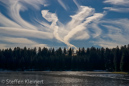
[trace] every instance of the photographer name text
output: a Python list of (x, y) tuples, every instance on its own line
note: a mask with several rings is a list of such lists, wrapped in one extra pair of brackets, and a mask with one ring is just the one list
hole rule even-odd
[(22, 84), (27, 84), (25, 85), (30, 84), (28, 85), (37, 84), (43, 84), (44, 83), (43, 80), (36, 80), (24, 79), (25, 80), (17, 79), (11, 79), (13, 80), (9, 79), (5, 79), (7, 80), (1, 80), (2, 85), (3, 84), (10, 85), (15, 85), (13, 84), (17, 85)]

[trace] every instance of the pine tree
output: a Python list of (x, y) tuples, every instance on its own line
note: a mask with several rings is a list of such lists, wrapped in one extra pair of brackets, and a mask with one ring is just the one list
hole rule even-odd
[(123, 52), (120, 64), (120, 70), (123, 71), (124, 71), (124, 67), (125, 63), (124, 64), (125, 60), (125, 54)]

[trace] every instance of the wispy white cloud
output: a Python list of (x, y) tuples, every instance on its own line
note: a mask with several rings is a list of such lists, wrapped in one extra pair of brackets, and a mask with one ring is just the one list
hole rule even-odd
[(0, 19), (3, 21), (0, 21), (0, 23), (2, 26), (9, 27), (17, 27), (21, 28), (21, 26), (11, 20), (6, 17), (1, 13), (0, 14)]
[(69, 44), (69, 40), (78, 32), (82, 31), (86, 29), (87, 24), (92, 23), (90, 22), (94, 21), (98, 19), (101, 19), (103, 16), (103, 14), (99, 13), (94, 13), (94, 15), (86, 18), (84, 22), (80, 24), (73, 28), (72, 28), (71, 32), (70, 30), (69, 32), (64, 38), (65, 43), (68, 44)]
[[(20, 46), (24, 47), (26, 45), (30, 47), (35, 46), (49, 46), (45, 44), (41, 44), (29, 38), (36, 38), (41, 39), (50, 40), (54, 38), (60, 42), (65, 44), (69, 47), (73, 47), (77, 48), (76, 44), (71, 44), (72, 39), (73, 40), (83, 40), (94, 39), (95, 41), (88, 42), (104, 47), (115, 47), (118, 45), (122, 45), (128, 43), (129, 41), (128, 42), (129, 34), (128, 36), (129, 31), (128, 26), (129, 28), (129, 21), (128, 19), (108, 20), (102, 20), (102, 19), (105, 14), (106, 13), (97, 13), (95, 12), (95, 8), (93, 8), (86, 6), (81, 6), (78, 2), (77, 0), (73, 0), (73, 2), (77, 5), (78, 9), (79, 10), (74, 10), (75, 14), (71, 13), (74, 15), (70, 15), (68, 16), (72, 18), (71, 19), (70, 21), (64, 24), (59, 21), (60, 17), (54, 11), (44, 7), (42, 10), (40, 6), (47, 6), (49, 5), (48, 0), (0, 0), (1, 3), (2, 1), (5, 5), (6, 10), (7, 9), (8, 14), (4, 15), (4, 13), (0, 13), (0, 19), (3, 21), (0, 21), (0, 26), (1, 24), (0, 30), (0, 34), (1, 34), (6, 37), (3, 38), (3, 40), (1, 36), (0, 40), (10, 43), (10, 45), (6, 44), (0, 44), (0, 47), (4, 48), (7, 47), (11, 47)], [(104, 3), (108, 3), (113, 5), (113, 7), (105, 7), (102, 9), (118, 12), (129, 12), (129, 9), (127, 5), (129, 1), (125, 0), (105, 0)], [(23, 13), (30, 9), (33, 9), (39, 12), (41, 14), (35, 13), (42, 16), (42, 18), (40, 19), (35, 18), (31, 16), (27, 18), (29, 18), (34, 21), (29, 22), (25, 20), (20, 13)], [(64, 0), (57, 0), (58, 3), (64, 8), (67, 13), (70, 9), (67, 5)], [(104, 29), (108, 30), (107, 31), (106, 33), (103, 29)]]
[(39, 10), (41, 5), (45, 5), (43, 6), (49, 5), (46, 2), (46, 0), (21, 0), (23, 1), (19, 0), (0, 0), (0, 2), (4, 3), (5, 8), (7, 9), (8, 17), (4, 16), (1, 12), (0, 15), (0, 19), (2, 19), (2, 21), (0, 21), (0, 25), (1, 25), (0, 29), (0, 33), (5, 36), (11, 36), (9, 37), (4, 37), (4, 39), (0, 38), (0, 40), (7, 42), (10, 42), (10, 44), (3, 44), (5, 45), (1, 44), (0, 47), (6, 48), (4, 47), (14, 47), (18, 46), (22, 47), (27, 46), (33, 47), (31, 46), (38, 46), (38, 44), (41, 46), (46, 46), (46, 44), (42, 44), (34, 42), (31, 40), (26, 39), (29, 38), (33, 38), (44, 39), (48, 39), (48, 40), (53, 38), (53, 34), (51, 32), (42, 30), (41, 31), (42, 27), (39, 28), (40, 25), (35, 25), (37, 24), (33, 25), (33, 24), (26, 21), (22, 18), (20, 13), (21, 11), (25, 11), (29, 9), (34, 9)]
[(47, 44), (40, 44), (34, 41), (30, 40), (26, 38), (10, 37), (2, 37), (1, 36), (0, 41), (2, 41), (6, 43), (8, 44), (0, 44), (0, 47), (4, 48), (9, 47), (9, 48), (13, 48), (17, 46), (23, 47), (28, 46), (26, 47), (31, 48), (38, 47), (36, 48), (41, 47), (48, 47)]
[(31, 29), (37, 30), (36, 29), (36, 27), (26, 21), (21, 17), (20, 12), (22, 8), (23, 5), (21, 4), (17, 1), (16, 0), (12, 6), (11, 4), (9, 11), (10, 15), (8, 15), (12, 17), (10, 18), (13, 18), (14, 22), (15, 21), (24, 28)]
[(70, 29), (74, 28), (80, 24), (89, 16), (93, 15), (95, 10), (92, 8), (85, 6), (80, 6), (80, 7), (76, 14), (71, 16), (72, 20), (67, 24), (68, 29)]
[[(100, 19), (105, 15), (101, 13), (95, 13), (95, 10), (92, 8), (85, 6), (80, 6), (79, 9), (76, 14), (71, 16), (72, 19), (65, 25), (62, 25), (62, 23), (60, 23), (58, 18), (56, 14), (54, 13), (52, 13), (47, 10), (42, 10), (42, 17), (46, 19), (49, 22), (51, 22), (51, 24), (48, 24), (48, 23), (44, 25), (45, 24), (41, 24), (49, 28), (51, 28), (51, 31), (53, 28), (53, 33), (56, 39), (64, 43), (70, 47), (73, 47), (78, 48), (69, 42), (71, 38), (72, 39), (77, 40), (87, 39), (91, 36), (87, 33), (89, 32), (84, 31), (86, 32), (82, 31), (85, 30), (88, 24), (92, 22), (93, 20), (94, 22), (97, 21), (99, 19)], [(82, 33), (83, 34), (78, 34), (78, 32)]]
[(129, 12), (129, 0), (105, 0), (104, 3), (112, 4), (114, 6), (112, 7), (105, 7), (102, 9), (110, 10), (108, 11), (121, 12)]
[(107, 40), (99, 39), (99, 41), (92, 41), (93, 44), (98, 45), (105, 48), (116, 48), (116, 46), (120, 46), (123, 45), (112, 41)]
[(78, 2), (76, 1), (78, 0), (73, 0), (73, 1), (79, 9), (80, 6)]
[(90, 36), (88, 32), (85, 31), (81, 31), (79, 32), (74, 36), (73, 40), (86, 40), (90, 38)]
[[(106, 28), (106, 32), (101, 33), (101, 34), (100, 36), (96, 38), (96, 41), (92, 41), (93, 44), (98, 45), (102, 47), (106, 47), (113, 48), (117, 46), (120, 46), (125, 45), (129, 43), (129, 36), (128, 32), (129, 34), (129, 28), (128, 30), (129, 24), (128, 26), (129, 20), (127, 19), (118, 19), (114, 20), (107, 20), (99, 21), (99, 22), (101, 25), (102, 26)], [(102, 31), (104, 31), (103, 29)]]
[(129, 6), (129, 0), (105, 0), (104, 3), (110, 3), (108, 4), (118, 5)]
[(57, 0), (62, 7), (67, 11), (69, 9), (68, 6), (66, 6), (63, 2), (63, 0)]
[(93, 23), (87, 26), (89, 27), (86, 27), (91, 29), (89, 30), (93, 32), (90, 32), (90, 33), (93, 38), (97, 38), (98, 37), (102, 34), (102, 30), (101, 29), (98, 25), (98, 23), (94, 22), (96, 23)]
[(42, 10), (41, 13), (44, 18), (49, 22), (51, 22), (55, 23), (59, 20), (58, 19), (55, 13), (53, 13), (47, 12), (50, 10)]
[(57, 17), (55, 13), (48, 12), (48, 10), (42, 10), (42, 13), (41, 11), (43, 18), (45, 18), (48, 22), (52, 22), (51, 25), (48, 25), (48, 29), (49, 28), (53, 29), (53, 33), (55, 38), (60, 41), (63, 42), (63, 41), (60, 37), (58, 32), (59, 26), (57, 26), (58, 17)]
[(19, 28), (7, 27), (0, 27), (0, 33), (2, 34), (14, 36), (25, 37), (30, 37), (42, 39), (52, 39), (53, 37), (53, 35), (51, 33), (39, 31), (32, 30), (28, 30), (23, 28)]
[(6, 44), (0, 44), (0, 49), (6, 49), (6, 47), (7, 49)]
[(0, 40), (3, 41), (11, 43), (15, 43), (18, 44), (16, 43), (21, 44), (35, 44), (37, 42), (34, 42), (25, 38), (19, 38), (7, 37), (2, 37)]
[(103, 9), (109, 10), (109, 11), (122, 12), (129, 12), (129, 8), (125, 8), (113, 7), (104, 7)]
[(28, 6), (24, 4), (27, 4), (31, 6), (32, 9), (32, 7), (36, 9), (39, 9), (41, 7), (38, 5), (42, 5), (46, 4), (46, 0), (35, 0), (37, 1), (33, 0), (10, 0), (12, 1), (8, 0), (0, 0), (2, 2), (7, 5), (6, 8), (7, 8), (9, 13), (8, 14), (13, 20), (15, 22), (24, 28), (29, 29), (37, 30), (37, 28), (33, 25), (23, 19), (20, 14), (21, 11), (26, 10), (30, 7), (29, 6), (27, 7)]
[[(128, 42), (127, 37), (129, 37), (129, 35), (126, 35), (122, 34), (122, 30), (120, 28), (109, 25), (102, 25), (108, 29), (108, 32), (107, 37), (111, 38), (113, 41), (123, 44), (124, 43), (128, 43), (129, 41)], [(121, 39), (121, 40), (120, 41), (120, 39)]]
[[(40, 5), (42, 5), (46, 7), (46, 6), (50, 6), (49, 5), (47, 2), (47, 0), (22, 0), (23, 3), (27, 3), (28, 4), (32, 7), (33, 7), (38, 10), (40, 9)], [(25, 5), (24, 4), (24, 6), (25, 6)]]
[[(21, 10), (27, 10), (28, 7), (37, 9), (38, 11), (40, 9), (40, 5), (47, 6), (49, 5), (46, 0), (10, 0), (12, 1), (8, 0), (0, 0), (0, 2), (1, 2), (7, 5), (8, 6), (10, 6), (7, 8), (11, 8), (9, 7), (14, 5), (15, 7), (15, 4), (21, 4), (22, 6)], [(28, 6), (24, 4), (28, 4), (30, 6), (26, 7)]]
[[(54, 37), (61, 42), (62, 42), (69, 46), (70, 47), (75, 47), (76, 49), (76, 46), (70, 43), (70, 40), (75, 39), (73, 40), (78, 40), (89, 39), (90, 37), (89, 33), (86, 31), (82, 31), (86, 29), (87, 25), (93, 21), (98, 20), (96, 19), (101, 19), (103, 16), (103, 14), (99, 13), (95, 13), (95, 9), (85, 6), (81, 6), (76, 2), (78, 1), (74, 0), (74, 3), (78, 6), (78, 10), (75, 15), (71, 15), (70, 17), (72, 18), (71, 21), (70, 21), (66, 24), (65, 25), (60, 22), (56, 14), (56, 13), (49, 12), (49, 10), (42, 10), (41, 13), (42, 17), (48, 21), (48, 22), (43, 21), (35, 19), (38, 24), (34, 26), (34, 25), (26, 21), (21, 17), (20, 12), (23, 11), (28, 10), (28, 7), (23, 4), (25, 3), (33, 7), (38, 10), (39, 10), (39, 6), (37, 5), (42, 5), (46, 4), (45, 1), (46, 0), (37, 0), (39, 1), (31, 0), (28, 1), (24, 0), (23, 1), (17, 0), (12, 1), (6, 0), (8, 1), (1, 1), (6, 4), (7, 4), (8, 7), (7, 7), (9, 14), (9, 16), (12, 18), (10, 19), (1, 14), (0, 17), (0, 18), (4, 20), (4, 22), (0, 22), (1, 25), (2, 23), (2, 27), (0, 27), (0, 33), (3, 34), (13, 36), (22, 37), (20, 38), (26, 37), (30, 37), (42, 39), (51, 39)], [(62, 7), (66, 10), (68, 10), (68, 7), (62, 2), (64, 1), (59, 0), (58, 1)], [(7, 39), (8, 41), (10, 40), (8, 39)], [(41, 29), (44, 28), (43, 30)], [(42, 1), (44, 2), (41, 2)]]
[(104, 20), (99, 23), (105, 24), (109, 24), (115, 26), (119, 28), (121, 28), (124, 33), (124, 34), (129, 33), (129, 28), (128, 30), (129, 24), (129, 19), (125, 18), (126, 19), (118, 19), (114, 20), (108, 19), (110, 20)]

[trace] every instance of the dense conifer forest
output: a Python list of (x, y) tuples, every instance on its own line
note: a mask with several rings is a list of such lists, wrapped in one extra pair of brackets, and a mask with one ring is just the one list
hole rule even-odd
[(86, 48), (80, 48), (74, 52), (75, 51), (71, 48), (68, 49), (64, 48), (59, 48), (55, 50), (54, 48), (50, 48), (50, 49), (43, 47), (45, 48), (41, 48), (39, 47), (38, 49), (34, 48), (33, 49), (27, 48), (26, 47), (22, 48), (17, 47), (13, 49), (9, 48), (10, 49), (0, 49), (0, 69), (7, 70), (17, 70), (21, 71), (26, 70), (35, 70), (42, 71), (46, 70), (57, 71), (62, 71), (66, 70), (77, 71), (101, 70), (112, 71), (128, 71), (129, 73), (129, 44), (127, 47), (126, 45), (124, 46), (118, 47), (110, 49), (108, 48), (97, 48), (93, 47), (85, 49)]

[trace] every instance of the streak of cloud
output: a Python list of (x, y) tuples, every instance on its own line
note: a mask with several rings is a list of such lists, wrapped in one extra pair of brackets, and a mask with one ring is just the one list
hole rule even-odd
[(110, 11), (119, 12), (125, 13), (123, 12), (129, 12), (129, 8), (123, 8), (111, 7), (106, 7), (102, 8)]
[[(26, 38), (18, 38), (14, 37), (16, 38), (12, 37), (1, 37), (0, 41), (7, 42), (5, 43), (10, 43), (14, 44), (13, 47), (13, 48), (17, 46), (15, 45), (22, 45), (22, 47), (26, 47), (23, 45), (29, 45), (27, 47), (31, 48), (38, 47), (36, 48), (41, 47), (49, 47), (45, 44), (38, 44), (38, 43), (33, 41)], [(3, 48), (7, 46), (9, 45), (5, 45), (7, 44), (4, 45), (5, 44), (1, 45), (2, 48), (3, 46)], [(13, 45), (10, 46), (11, 48), (12, 46)]]
[[(30, 37), (42, 39), (52, 39), (53, 37), (53, 35), (51, 33), (39, 31), (32, 30), (28, 30), (23, 28), (19, 28), (7, 27), (0, 27), (0, 33), (6, 35), (16, 36), (23, 37)], [(28, 33), (29, 33), (29, 34), (28, 35)]]
[(107, 3), (115, 5), (116, 5), (129, 6), (129, 0), (105, 0), (104, 3)]
[(73, 0), (73, 1), (79, 9), (80, 6), (77, 1), (78, 0)]
[(24, 44), (34, 44), (36, 43), (32, 41), (25, 38), (19, 38), (7, 37), (2, 37), (0, 40), (3, 41), (11, 43), (15, 43)]
[(63, 2), (63, 0), (57, 0), (62, 7), (63, 7), (67, 12), (68, 8)]
[(0, 21), (0, 23), (2, 26), (9, 27), (17, 27), (21, 28), (21, 26), (17, 24), (3, 15), (4, 14), (0, 13), (0, 19), (3, 21)]

